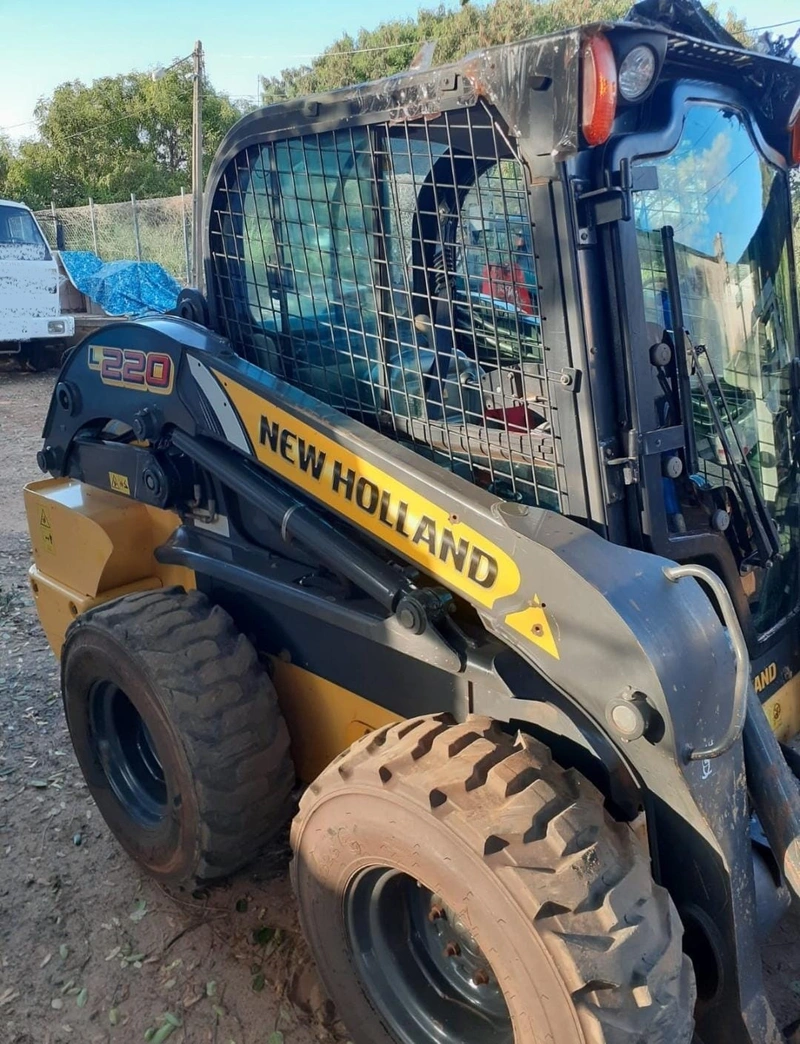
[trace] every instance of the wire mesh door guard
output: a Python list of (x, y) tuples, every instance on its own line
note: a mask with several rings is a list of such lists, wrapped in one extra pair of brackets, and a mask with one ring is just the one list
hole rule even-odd
[(502, 496), (561, 510), (564, 481), (558, 426), (539, 305), (539, 271), (523, 163), (490, 106), (481, 103), (427, 120), (338, 130), (246, 147), (231, 160), (215, 194), (211, 223), (211, 250), (220, 319), (237, 352), (297, 387), (408, 444), (431, 459)]

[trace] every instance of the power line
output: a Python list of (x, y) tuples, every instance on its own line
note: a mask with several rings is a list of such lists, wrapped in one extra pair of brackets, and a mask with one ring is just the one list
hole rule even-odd
[(779, 28), (794, 24), (800, 23), (800, 18), (794, 18), (796, 19), (791, 19), (781, 22), (763, 26), (750, 28), (751, 27), (745, 27), (747, 32), (757, 32), (774, 28)]
[[(242, 60), (283, 61), (301, 59), (311, 60), (336, 56), (347, 56), (367, 53), (382, 52), (399, 48), (415, 46), (415, 41), (407, 41), (389, 45), (333, 51), (326, 51), (313, 53), (277, 54), (250, 54), (218, 53), (215, 57)], [(796, 18), (757, 27), (745, 26), (747, 32), (757, 32), (769, 29), (800, 23), (800, 18)]]
[(30, 126), (36, 124), (36, 120), (29, 120), (13, 125), (6, 126), (4, 127), (0, 127), (0, 132), (4, 132), (20, 128), (21, 127)]
[(242, 60), (252, 60), (273, 61), (278, 59), (282, 61), (300, 59), (310, 60), (335, 56), (345, 56), (386, 51), (404, 47), (412, 47), (417, 46), (416, 41), (407, 41), (389, 45), (365, 48), (359, 48), (337, 51), (327, 51), (315, 53), (282, 55), (242, 54), (220, 53), (215, 57)]
[[(311, 60), (318, 58), (380, 52), (392, 50), (403, 47), (411, 47), (415, 46), (413, 42), (408, 42), (382, 46), (330, 52), (321, 52), (313, 54), (265, 55), (247, 55), (224, 53), (218, 54), (214, 57), (242, 60), (257, 60), (270, 61), (278, 59), (285, 60), (294, 60), (298, 59)], [(90, 131), (108, 129), (126, 120), (134, 118), (135, 114), (128, 114), (107, 124), (94, 125), (61, 139), (62, 142), (72, 140)], [(31, 120), (18, 124), (0, 128), (0, 133), (16, 129), (25, 126), (35, 126), (37, 121)], [(159, 71), (165, 73), (191, 58), (191, 54), (173, 62), (170, 66)], [(260, 95), (238, 95), (233, 98), (260, 100)]]
[[(90, 125), (82, 130), (69, 135), (60, 139), (59, 144), (63, 142), (69, 141), (93, 131), (107, 129), (130, 119), (136, 118), (137, 113), (130, 113), (104, 124), (98, 124)], [(192, 53), (172, 62), (169, 66), (156, 69), (162, 76), (178, 66), (192, 58)], [(7, 127), (0, 127), (0, 132), (4, 132), (10, 130), (23, 126), (35, 125), (38, 121), (33, 120)]]

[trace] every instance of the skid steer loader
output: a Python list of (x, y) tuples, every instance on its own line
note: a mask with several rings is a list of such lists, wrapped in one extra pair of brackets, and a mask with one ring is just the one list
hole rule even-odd
[(486, 50), (452, 65), (271, 106), (243, 118), (220, 147), (206, 188), (205, 295), (185, 290), (174, 315), (118, 324), (93, 334), (68, 355), (49, 407), (39, 464), (50, 476), (25, 490), (34, 557), (30, 578), (42, 624), (61, 663), (65, 712), (81, 768), (110, 829), (145, 871), (175, 886), (225, 875), (243, 864), (288, 821), (295, 778), (308, 785), (292, 826), (292, 877), (303, 925), (326, 986), (356, 1044), (775, 1044), (783, 1038), (764, 993), (758, 943), (800, 891), (800, 793), (787, 740), (800, 730), (798, 597), (800, 365), (789, 173), (800, 160), (800, 69), (781, 54), (744, 50), (694, 2), (643, 0), (621, 24), (598, 24)]

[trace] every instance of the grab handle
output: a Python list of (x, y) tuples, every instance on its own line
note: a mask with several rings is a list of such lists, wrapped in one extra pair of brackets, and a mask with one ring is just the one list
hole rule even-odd
[(747, 710), (747, 695), (750, 682), (750, 662), (746, 643), (727, 588), (718, 575), (706, 567), (694, 564), (683, 564), (663, 568), (664, 575), (671, 582), (676, 583), (683, 578), (691, 577), (705, 584), (715, 596), (718, 606), (732, 643), (736, 667), (732, 714), (728, 729), (720, 741), (707, 749), (699, 750), (689, 749), (689, 758), (694, 761), (716, 758), (728, 751), (741, 736), (744, 726)]

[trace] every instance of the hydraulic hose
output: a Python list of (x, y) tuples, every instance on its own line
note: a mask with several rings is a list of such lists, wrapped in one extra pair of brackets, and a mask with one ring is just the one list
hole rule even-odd
[(235, 454), (204, 439), (193, 438), (178, 429), (172, 433), (172, 441), (175, 446), (251, 504), (259, 508), (279, 527), (284, 542), (296, 537), (301, 544), (317, 553), (333, 570), (343, 575), (390, 611), (394, 611), (401, 597), (409, 588), (402, 573), (304, 506), (288, 492), (281, 489), (264, 473), (256, 474)]

